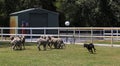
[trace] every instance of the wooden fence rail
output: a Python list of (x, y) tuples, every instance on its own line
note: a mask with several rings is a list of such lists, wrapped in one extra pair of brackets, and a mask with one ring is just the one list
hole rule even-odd
[[(117, 38), (118, 41), (120, 37), (120, 28), (118, 27), (23, 27), (25, 28), (19, 27), (0, 27), (0, 33), (1, 39), (0, 41), (3, 41), (5, 37), (9, 37), (11, 35), (20, 35), (29, 36), (29, 37), (31, 40), (32, 43), (32, 39), (35, 37), (38, 37), (42, 35), (45, 36), (52, 36), (66, 38), (65, 40), (66, 40), (65, 42), (67, 42), (68, 37), (69, 38), (75, 38), (73, 39), (77, 38), (81, 38), (79, 39), (84, 38), (90, 38), (90, 41), (93, 42), (94, 38), (101, 38), (106, 39), (104, 38), (109, 38), (111, 42), (111, 46), (112, 45), (114, 40), (112, 39)], [(29, 33), (25, 33), (23, 34), (18, 32), (18, 30), (29, 30)], [(51, 33), (52, 34), (49, 33), (48, 35), (47, 30), (55, 30), (58, 32), (54, 34), (53, 34)], [(41, 30), (44, 32), (42, 33), (33, 34), (34, 30), (39, 30), (37, 31)], [(15, 31), (14, 33), (10, 33), (10, 30), (14, 30)], [(6, 39), (7, 42), (9, 39)], [(74, 41), (75, 43), (77, 42), (75, 41)], [(5, 32), (6, 31), (8, 32)]]

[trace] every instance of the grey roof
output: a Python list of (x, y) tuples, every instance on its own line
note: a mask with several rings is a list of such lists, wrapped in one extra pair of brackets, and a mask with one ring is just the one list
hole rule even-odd
[(45, 9), (39, 8), (31, 8), (29, 9), (28, 9), (16, 12), (9, 14), (12, 15), (18, 14), (22, 13), (34, 10), (43, 10), (47, 12), (49, 12), (55, 14), (59, 14), (59, 13), (51, 11)]

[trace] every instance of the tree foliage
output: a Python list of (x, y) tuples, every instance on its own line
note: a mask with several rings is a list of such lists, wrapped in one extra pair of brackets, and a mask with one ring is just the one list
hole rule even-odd
[(118, 0), (67, 0), (63, 1), (61, 6), (59, 8), (61, 7), (61, 10), (60, 11), (64, 12), (66, 19), (67, 21), (68, 19), (71, 23), (71, 26), (79, 26), (77, 27), (84, 26), (89, 26), (87, 27), (94, 26), (100, 26), (98, 27), (110, 26), (114, 27), (115, 26), (119, 26), (120, 18), (120, 1)]
[(33, 8), (42, 8), (54, 11), (56, 11), (56, 7), (54, 5), (55, 0), (0, 0), (0, 25), (3, 26), (7, 26), (8, 28), (9, 24), (9, 14), (14, 12), (26, 9)]
[(82, 27), (86, 26), (89, 27), (93, 26), (98, 27), (113, 27), (117, 26), (117, 28), (120, 24), (120, 0), (0, 0), (0, 27), (1, 25), (4, 26), (9, 26), (9, 15), (10, 13), (26, 9), (31, 8), (42, 8), (53, 11), (58, 12), (60, 16), (59, 15), (60, 19), (59, 17), (60, 26), (65, 26), (64, 23), (67, 20), (69, 20), (71, 24), (69, 25), (71, 26), (78, 27)]

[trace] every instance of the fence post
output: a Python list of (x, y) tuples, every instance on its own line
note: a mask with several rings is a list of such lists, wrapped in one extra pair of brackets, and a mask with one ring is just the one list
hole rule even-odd
[(30, 29), (30, 37), (32, 43), (32, 29)]
[(91, 43), (93, 43), (93, 28), (91, 26)]
[(3, 40), (3, 29), (1, 29), (1, 40)]
[(79, 42), (81, 39), (80, 40), (81, 36), (80, 34), (81, 34), (79, 29)]
[(58, 39), (60, 36), (60, 30), (58, 26)]
[(113, 29), (111, 27), (111, 45), (113, 48)]
[(75, 40), (76, 39), (75, 34), (75, 26), (74, 29), (73, 37), (74, 41), (74, 45), (76, 43)]
[(44, 26), (44, 37), (46, 34), (46, 28)]
[[(14, 27), (16, 37), (17, 35), (18, 37), (18, 28), (16, 27)], [(23, 27), (23, 29), (24, 29), (24, 28)]]
[(118, 33), (118, 27), (117, 30), (117, 42), (119, 39), (118, 37), (119, 33), (118, 35), (119, 31)]

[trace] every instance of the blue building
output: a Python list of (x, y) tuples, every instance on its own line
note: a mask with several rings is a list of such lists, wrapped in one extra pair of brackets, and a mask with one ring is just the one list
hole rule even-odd
[[(29, 9), (28, 9), (16, 12), (10, 14), (10, 27), (24, 27), (22, 26), (27, 27), (59, 27), (59, 14), (55, 12), (43, 9), (39, 8), (31, 8)], [(19, 32), (20, 31), (10, 30), (10, 34), (11, 33)]]

